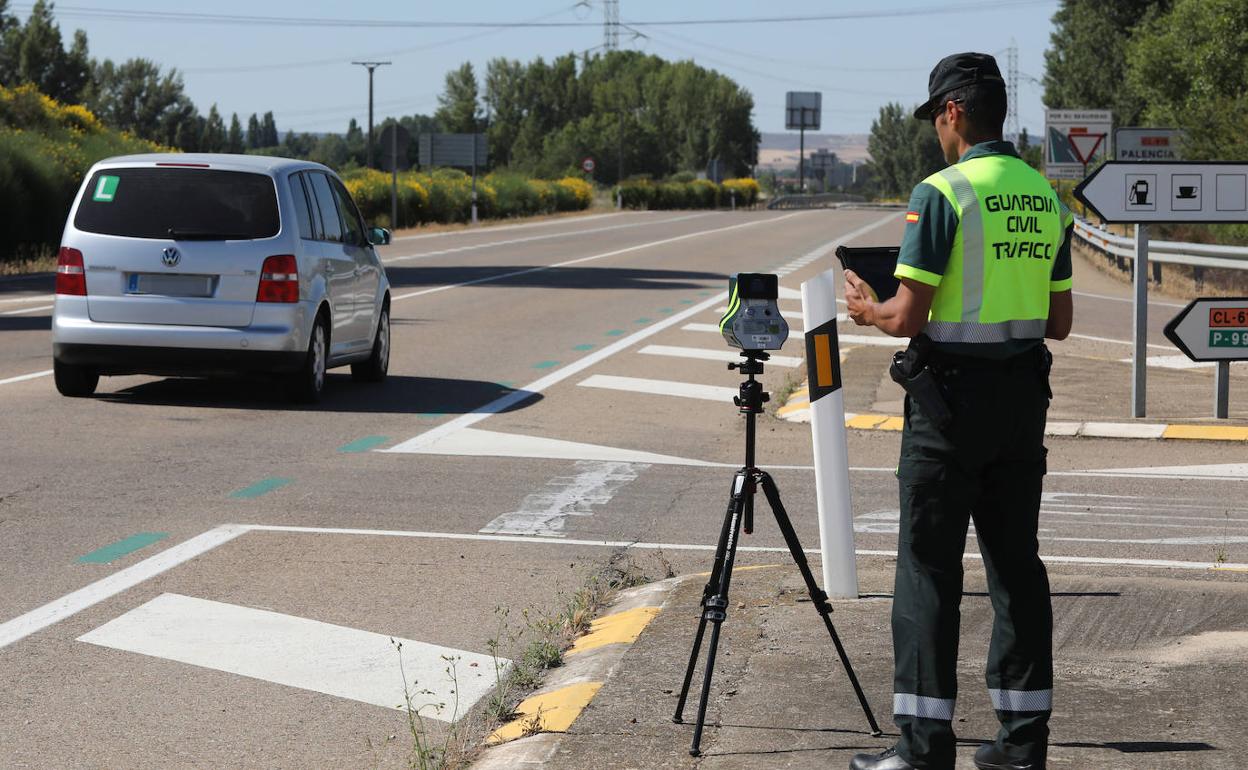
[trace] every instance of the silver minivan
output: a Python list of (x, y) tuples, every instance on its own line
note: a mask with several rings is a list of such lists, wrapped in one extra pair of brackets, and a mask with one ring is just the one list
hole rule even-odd
[(293, 400), (314, 403), (322, 393), (327, 368), (349, 365), (356, 380), (381, 381), (387, 374), (390, 350), (389, 283), (374, 246), (389, 243), (389, 231), (367, 227), (341, 181), (330, 169), (315, 163), (262, 156), (214, 154), (157, 154), (116, 157), (99, 162), (89, 171), (70, 212), (59, 251), (52, 327), (55, 384), (66, 397), (93, 394), (101, 375), (206, 376), (243, 373), (271, 374), (283, 379)]

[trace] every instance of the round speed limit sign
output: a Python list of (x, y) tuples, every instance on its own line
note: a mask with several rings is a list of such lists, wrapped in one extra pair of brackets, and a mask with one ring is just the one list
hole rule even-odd
[(587, 157), (582, 161), (581, 166), (584, 172), (588, 173), (592, 173), (596, 166), (594, 159), (591, 157)]

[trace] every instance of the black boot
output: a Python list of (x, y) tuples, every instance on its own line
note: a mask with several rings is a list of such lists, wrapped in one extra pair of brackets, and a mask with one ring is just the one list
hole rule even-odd
[(995, 744), (986, 744), (979, 747), (974, 755), (974, 763), (979, 770), (1044, 770), (1045, 765), (1044, 760), (1012, 759)]
[(877, 755), (867, 754), (858, 754), (850, 761), (850, 770), (915, 770), (915, 768), (899, 755), (894, 748), (890, 748)]

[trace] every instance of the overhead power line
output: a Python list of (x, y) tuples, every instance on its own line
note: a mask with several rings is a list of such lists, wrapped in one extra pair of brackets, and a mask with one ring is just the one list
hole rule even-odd
[[(144, 9), (108, 9), (70, 5), (57, 5), (56, 15), (64, 17), (115, 21), (209, 25), (358, 28), (478, 28), (482, 29), (523, 28), (572, 28), (598, 26), (596, 21), (472, 21), (330, 18), (201, 13)], [(989, 12), (1029, 6), (1055, 5), (1058, 0), (976, 0), (972, 2), (949, 3), (944, 5), (792, 16), (729, 17), (634, 21), (629, 24), (638, 27), (653, 27), (779, 24), (861, 20)], [(30, 11), (33, 6), (29, 4), (14, 4), (12, 10)]]

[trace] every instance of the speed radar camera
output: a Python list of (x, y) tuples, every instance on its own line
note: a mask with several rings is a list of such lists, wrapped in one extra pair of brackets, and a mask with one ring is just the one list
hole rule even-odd
[(729, 278), (729, 303), (727, 311), (720, 321), (720, 330), (729, 345), (744, 350), (780, 350), (788, 337), (789, 329), (778, 308), (778, 277), (774, 274), (752, 273), (736, 273)]

